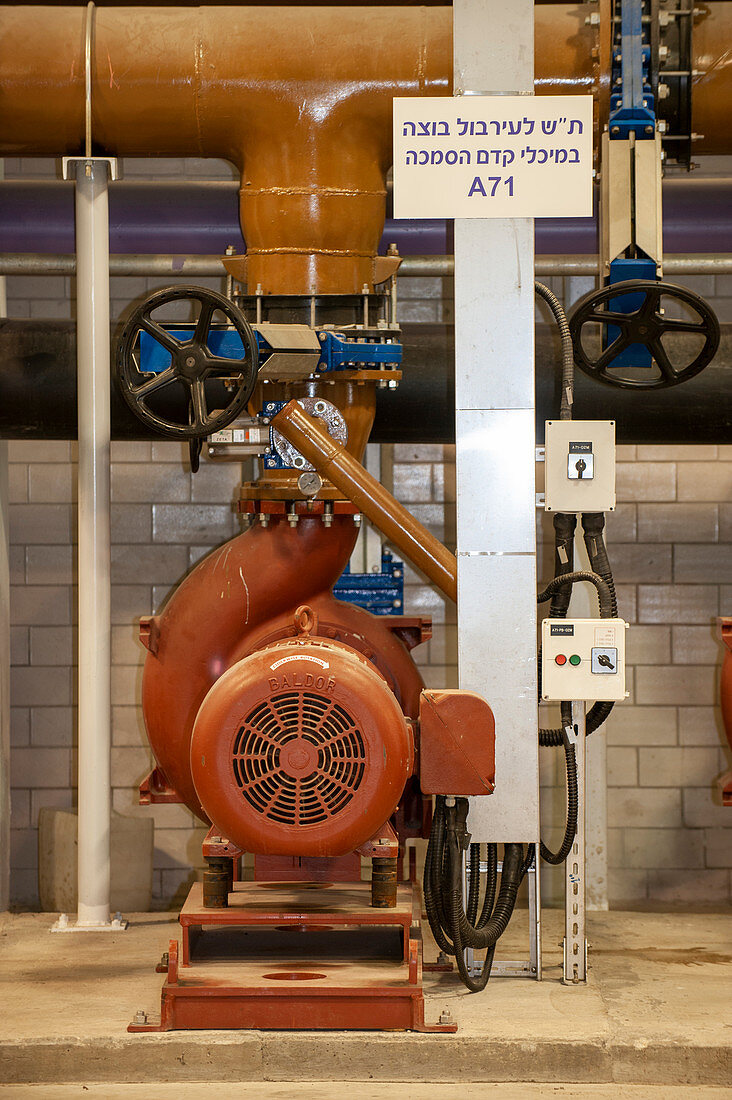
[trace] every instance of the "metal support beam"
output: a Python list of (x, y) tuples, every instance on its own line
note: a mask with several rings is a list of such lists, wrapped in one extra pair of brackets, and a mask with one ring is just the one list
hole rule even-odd
[[(458, 611), (458, 666), (460, 687), (478, 692), (489, 701), (496, 718), (496, 790), (491, 796), (472, 799), (468, 825), (475, 842), (538, 842), (538, 737), (537, 720), (534, 378), (534, 222), (530, 219), (455, 221), (455, 319)], [(500, 0), (456, 0), (454, 7), (454, 65), (456, 94), (533, 94), (533, 1), (521, 0), (509, 5)]]
[[(361, 523), (358, 538), (350, 560), (350, 565), (352, 573), (360, 573), (369, 574), (381, 572), (382, 562), (382, 537), (380, 532), (367, 521)], [(365, 470), (378, 480), (382, 481), (381, 458), (381, 444), (367, 443), (363, 464)]]
[(565, 864), (565, 934), (563, 946), (563, 979), (565, 983), (578, 984), (587, 981), (586, 907), (585, 900), (586, 878), (585, 849), (585, 790), (586, 730), (585, 723), (586, 707), (584, 702), (572, 702), (572, 739), (575, 745), (578, 788), (578, 815), (577, 830), (573, 846)]
[[(585, 809), (585, 887), (584, 892), (587, 910), (605, 911), (609, 908), (608, 893), (607, 774), (607, 750), (606, 731), (604, 725), (585, 742), (585, 772), (583, 802)], [(598, 613), (595, 589), (589, 584), (578, 584), (573, 586), (568, 616), (577, 619), (596, 617)], [(577, 537), (574, 549), (574, 568), (581, 571), (592, 570), (584, 540)], [(565, 898), (566, 903), (570, 905), (570, 898)]]

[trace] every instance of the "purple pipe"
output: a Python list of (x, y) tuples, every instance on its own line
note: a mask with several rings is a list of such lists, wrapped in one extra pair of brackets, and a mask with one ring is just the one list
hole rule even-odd
[[(119, 182), (110, 185), (110, 246), (113, 253), (175, 253), (195, 255), (223, 253), (230, 244), (240, 253), (245, 248), (238, 221), (238, 185), (234, 182)], [(73, 184), (56, 181), (6, 181), (0, 184), (0, 252), (70, 253), (74, 251), (74, 211)], [(663, 245), (666, 253), (707, 252), (732, 252), (732, 179), (701, 179), (679, 178), (665, 181), (663, 188), (664, 218)], [(394, 241), (402, 255), (443, 255), (453, 252), (452, 221), (398, 221), (388, 218), (379, 251), (383, 251)], [(536, 250), (538, 254), (594, 254), (598, 251), (597, 209), (592, 219), (539, 219), (536, 223)]]

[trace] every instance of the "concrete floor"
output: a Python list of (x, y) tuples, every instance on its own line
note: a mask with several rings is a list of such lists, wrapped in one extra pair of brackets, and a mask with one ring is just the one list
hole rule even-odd
[[(607, 1098), (728, 1096), (732, 1073), (732, 918), (726, 914), (590, 914), (590, 980), (585, 988), (564, 987), (560, 981), (561, 912), (544, 912), (545, 980), (493, 979), (484, 993), (470, 996), (454, 975), (425, 975), (426, 1018), (433, 1021), (447, 1005), (460, 1028), (456, 1036), (361, 1032), (183, 1032), (129, 1036), (125, 1029), (135, 1010), (157, 1011), (162, 978), (152, 968), (176, 931), (175, 914), (136, 915), (126, 933), (49, 935), (50, 914), (0, 915), (0, 1083), (0, 1096), (63, 1098), (76, 1096), (137, 1097), (143, 1094), (133, 1083), (155, 1082), (155, 1097), (214, 1096), (204, 1083), (216, 1082), (216, 1100), (249, 1094), (271, 1100), (303, 1096), (325, 1100), (347, 1092), (360, 1100), (379, 1100), (396, 1092), (400, 1099), (427, 1100), (458, 1080), (465, 1100), (486, 1094), (485, 1082), (512, 1082), (490, 1092), (499, 1100), (539, 1096)], [(518, 914), (503, 943), (503, 957), (519, 958), (526, 954), (525, 914)], [(533, 1088), (520, 1082), (548, 1083)]]
[[(396, 1100), (413, 1100), (445, 1100), (451, 1087), (446, 1083), (411, 1084), (401, 1083), (371, 1084), (363, 1082), (332, 1081), (300, 1084), (293, 1083), (231, 1082), (227, 1084), (173, 1084), (81, 1085), (22, 1085), (0, 1086), (0, 1100), (112, 1100), (177, 1100), (238, 1100), (243, 1096), (265, 1100), (343, 1100), (345, 1088), (352, 1100)], [(485, 1083), (464, 1085), (460, 1083), (460, 1100), (484, 1100), (489, 1095), (494, 1100), (652, 1100), (729, 1100), (730, 1090), (726, 1088), (687, 1086), (607, 1085), (491, 1084)]]

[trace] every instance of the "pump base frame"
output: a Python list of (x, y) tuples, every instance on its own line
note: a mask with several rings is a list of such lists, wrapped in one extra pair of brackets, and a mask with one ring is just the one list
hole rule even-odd
[[(457, 1031), (455, 1023), (426, 1024), (422, 980), (422, 944), (419, 923), (414, 919), (412, 886), (400, 884), (396, 909), (377, 909), (370, 907), (370, 883), (271, 883), (236, 882), (227, 908), (204, 909), (200, 884), (194, 884), (180, 916), (184, 939), (180, 965), (178, 940), (170, 941), (159, 1020), (132, 1021), (127, 1030), (132, 1033), (203, 1029), (400, 1030), (447, 1033)], [(337, 933), (346, 928), (379, 928), (400, 928), (404, 947), (400, 958), (336, 959), (326, 950), (322, 956), (244, 955), (237, 951), (202, 959), (198, 946), (213, 929), (286, 930), (310, 929)]]

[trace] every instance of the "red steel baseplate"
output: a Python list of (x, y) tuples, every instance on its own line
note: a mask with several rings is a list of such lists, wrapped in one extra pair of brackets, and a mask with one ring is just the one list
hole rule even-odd
[(237, 882), (225, 908), (204, 908), (201, 883), (194, 884), (180, 916), (183, 935), (180, 963), (177, 939), (170, 942), (159, 1020), (135, 1020), (127, 1030), (133, 1032), (212, 1029), (409, 1030), (424, 1032), (455, 1032), (456, 1024), (426, 1024), (424, 1017), (421, 934), (414, 918), (412, 886), (399, 884), (395, 909), (378, 909), (370, 907), (370, 883), (287, 882)]

